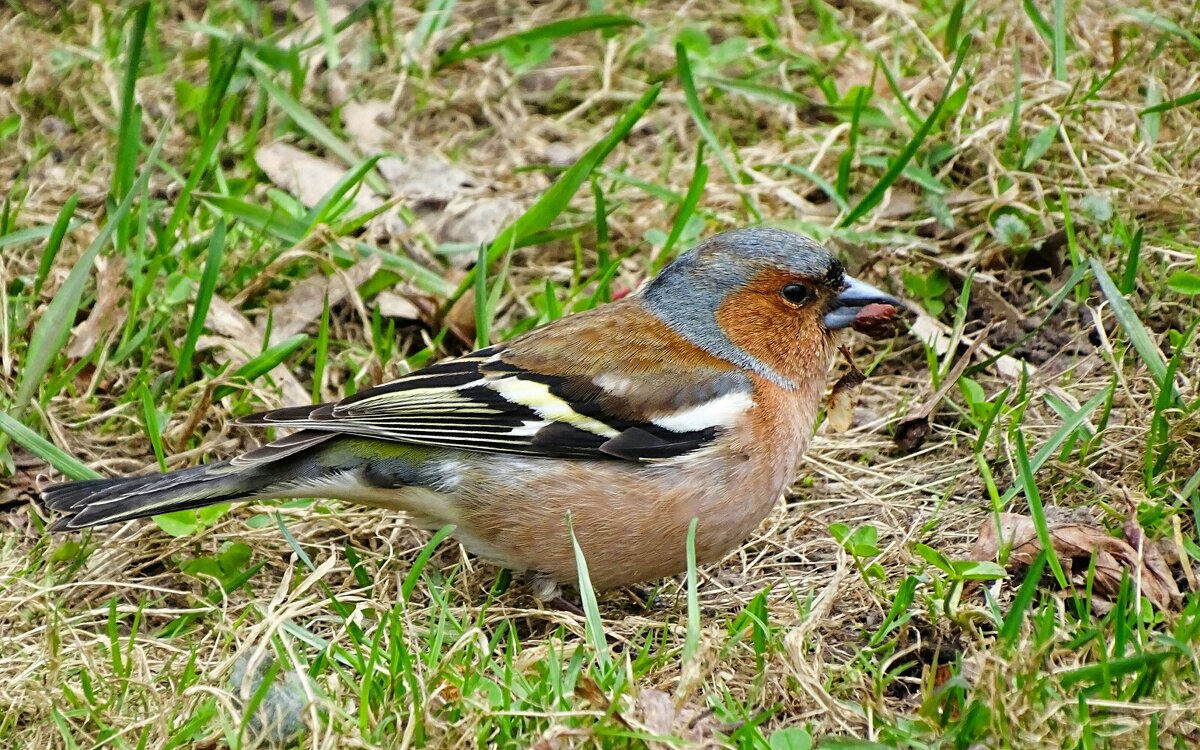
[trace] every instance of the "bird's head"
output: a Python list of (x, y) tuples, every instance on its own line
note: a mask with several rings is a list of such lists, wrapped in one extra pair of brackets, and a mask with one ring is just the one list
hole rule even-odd
[(819, 374), (823, 379), (833, 352), (836, 331), (852, 325), (859, 310), (870, 304), (903, 305), (895, 298), (846, 274), (842, 264), (831, 252), (809, 238), (783, 230), (767, 228), (745, 228), (717, 234), (680, 256), (640, 291), (647, 310), (699, 348), (790, 388)]

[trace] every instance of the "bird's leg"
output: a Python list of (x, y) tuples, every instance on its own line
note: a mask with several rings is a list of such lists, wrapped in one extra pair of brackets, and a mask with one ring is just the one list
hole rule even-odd
[(529, 570), (524, 572), (524, 585), (527, 591), (536, 599), (541, 602), (548, 602), (563, 595), (560, 585), (547, 574), (536, 571)]
[(644, 611), (659, 610), (669, 607), (659, 595), (657, 589), (653, 589), (638, 585), (632, 585), (624, 587), (637, 604)]
[(582, 617), (585, 613), (579, 605), (563, 596), (562, 589), (560, 585), (546, 574), (535, 571), (526, 571), (524, 575), (524, 582), (526, 589), (535, 599), (551, 608), (562, 610)]

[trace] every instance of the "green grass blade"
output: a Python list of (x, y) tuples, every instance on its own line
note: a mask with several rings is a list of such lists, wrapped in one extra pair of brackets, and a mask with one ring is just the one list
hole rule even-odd
[(192, 198), (201, 181), (208, 172), (218, 145), (227, 128), (237, 101), (233, 97), (224, 101), (216, 120), (206, 133), (184, 183), (168, 221), (165, 235), (169, 240), (174, 239), (179, 228), (192, 214), (190, 209)]
[[(1138, 9), (1123, 9), (1120, 14), (1127, 16), (1155, 29), (1171, 35), (1177, 36), (1185, 41), (1196, 50), (1200, 52), (1200, 35), (1186, 29), (1174, 21), (1146, 10)], [(1033, 2), (1033, 0), (1025, 0), (1025, 2)]]
[(363, 160), (347, 171), (329, 191), (311, 208), (302, 221), (307, 224), (310, 230), (318, 224), (327, 223), (331, 220), (334, 208), (339, 205), (348, 194), (363, 182), (383, 155), (376, 155)]
[(277, 527), (297, 558), (310, 572), (316, 570), (316, 566), (314, 562), (289, 529), (282, 515), (278, 510), (273, 513)]
[(1146, 365), (1153, 379), (1160, 388), (1169, 388), (1174, 392), (1176, 384), (1164, 382), (1166, 371), (1166, 364), (1161, 351), (1151, 338), (1148, 332), (1126, 298), (1119, 290), (1098, 258), (1091, 256), (1089, 262), (1103, 293), (1108, 300), (1114, 315), (1124, 331), (1127, 337)]
[(289, 244), (297, 244), (303, 239), (308, 229), (304, 222), (278, 209), (269, 209), (231, 196), (196, 193), (197, 197), (215, 211), (225, 216), (239, 221), (259, 231)]
[[(680, 82), (684, 91), (686, 104), (696, 126), (733, 184), (741, 184), (742, 180), (738, 170), (726, 152), (713, 130), (697, 93), (695, 82), (686, 48), (682, 43), (677, 43), (675, 49)], [(742, 200), (756, 217), (761, 221), (761, 214), (744, 195)]]
[(1188, 106), (1196, 102), (1200, 101), (1200, 89), (1173, 99), (1150, 106), (1142, 110), (1140, 114), (1143, 116), (1154, 114), (1159, 114), (1174, 109)]
[[(249, 382), (269, 372), (284, 361), (290, 355), (307, 342), (308, 337), (304, 334), (296, 334), (269, 348), (249, 360), (232, 373), (232, 377), (236, 379), (243, 379)], [(236, 390), (232, 385), (223, 385), (214, 389), (213, 399), (218, 400)]]
[(55, 222), (52, 227), (40, 261), (34, 286), (34, 296), (38, 295), (51, 268), (67, 232), (79, 200), (79, 193), (73, 193), (60, 210)]
[(313, 374), (311, 394), (311, 400), (313, 404), (321, 402), (321, 390), (328, 361), (328, 357), (330, 322), (330, 310), (328, 292), (323, 297), (323, 308), (319, 323), (317, 340), (313, 360)]
[(1045, 564), (1050, 554), (1047, 550), (1042, 550), (1029, 567), (1022, 583), (1013, 601), (997, 636), (999, 642), (1016, 645), (1024, 615), (1031, 605), (1035, 596)]
[(953, 6), (948, 20), (946, 26), (944, 37), (944, 52), (948, 54), (957, 49), (959, 41), (959, 35), (964, 12), (965, 0), (958, 0)]
[(120, 96), (116, 167), (113, 172), (111, 193), (115, 200), (123, 198), (133, 182), (136, 166), (136, 155), (140, 145), (141, 109), (136, 103), (136, 85), (152, 3), (145, 1), (136, 10), (128, 41), (123, 45), (128, 57), (123, 64), (125, 73)]
[(1060, 587), (1066, 591), (1069, 584), (1053, 546), (1043, 504), (1031, 470), (1023, 433), (1018, 430), (1016, 434), (1016, 455), (1021, 485), (1030, 506), (1030, 512), (1042, 549), (1048, 551), (1048, 561)]
[[(1107, 391), (1102, 391), (1091, 398), (1069, 417), (1050, 438), (1037, 452), (1030, 463), (1031, 472), (1035, 473), (1040, 470), (1049, 459), (1053, 457), (1066, 442), (1073, 435), (1085, 424), (1090, 416), (1100, 404), (1104, 402), (1107, 397)], [(1002, 496), (1002, 502), (1006, 503), (1014, 497), (1020, 490), (1022, 486), (1018, 481)]]
[(697, 145), (693, 174), (686, 194), (676, 213), (671, 230), (665, 242), (656, 264), (656, 270), (662, 267), (665, 262), (671, 258), (671, 253), (681, 236), (688, 222), (694, 213), (703, 193), (708, 177), (708, 169), (704, 162), (704, 154), (703, 141)]
[(434, 67), (438, 69), (463, 60), (490, 54), (510, 45), (523, 45), (538, 41), (552, 40), (598, 30), (614, 29), (640, 25), (637, 20), (625, 15), (595, 15), (552, 22), (524, 31), (511, 34), (468, 47), (453, 48), (439, 57)]
[(687, 625), (685, 639), (682, 654), (682, 662), (687, 663), (692, 661), (699, 649), (700, 635), (700, 615), (698, 599), (697, 561), (695, 541), (698, 519), (693, 518), (689, 524), (686, 553), (687, 557)]
[[(888, 86), (896, 100), (900, 105), (914, 130), (920, 127), (923, 120), (913, 107), (891, 68), (881, 55), (877, 55), (875, 62), (876, 68), (883, 71)], [(956, 3), (954, 10), (961, 11), (961, 3)], [(957, 42), (948, 47), (947, 51), (957, 48)], [(951, 34), (948, 28), (947, 36), (948, 40)]]
[(170, 130), (169, 120), (163, 127), (151, 150), (142, 173), (107, 220), (92, 242), (75, 263), (64, 282), (38, 321), (32, 333), (26, 359), (21, 368), (21, 379), (11, 413), (19, 418), (67, 340), (81, 301), (84, 287), (90, 275), (95, 258), (105, 246), (128, 214), (136, 197), (148, 182), (152, 165), (157, 157)]
[[(456, 293), (456, 285), (408, 257), (385, 251), (363, 242), (358, 242), (356, 248), (363, 256), (378, 255), (381, 259), (383, 267), (393, 271), (407, 279), (424, 292), (442, 298), (450, 297)], [(347, 255), (347, 260), (353, 260)]]
[(608, 211), (604, 194), (598, 180), (594, 175), (590, 177), (595, 208), (595, 225), (596, 237), (595, 248), (597, 256), (597, 266), (602, 269), (608, 266), (609, 260), (609, 242)]
[(329, 69), (336, 69), (340, 63), (340, 57), (334, 28), (330, 18), (328, 0), (314, 0), (313, 5), (318, 21), (325, 50), (326, 58)]
[[(0, 249), (11, 246), (16, 246), (50, 237), (54, 234), (55, 225), (43, 225), (12, 231), (6, 234), (0, 235)], [(67, 231), (73, 231), (84, 223), (82, 219), (70, 221)]]
[[(209, 53), (209, 81), (205, 98), (201, 111), (202, 117), (199, 123), (201, 127), (211, 129), (213, 123), (219, 119), (220, 112), (233, 97), (226, 96), (235, 73), (239, 67), (245, 40), (239, 38), (231, 41), (223, 55), (218, 60), (218, 55), (221, 51), (218, 46)], [(208, 134), (205, 130), (202, 134), (207, 138)]]
[(213, 230), (208, 246), (205, 263), (197, 293), (193, 313), (179, 357), (173, 382), (175, 387), (191, 376), (192, 361), (198, 340), (203, 330), (208, 311), (215, 291), (226, 240), (226, 226), (224, 220), (219, 218)]
[(1065, 0), (1053, 0), (1053, 23), (1052, 32), (1053, 54), (1053, 68), (1054, 76), (1057, 81), (1067, 81), (1066, 60), (1066, 33)]
[(1139, 225), (1130, 241), (1119, 289), (1122, 295), (1130, 295), (1136, 289), (1137, 275), (1140, 264), (1144, 229)]
[(101, 474), (91, 469), (5, 412), (0, 411), (0, 431), (34, 455), (45, 461), (56, 470), (70, 479), (79, 480), (101, 478)]
[(1060, 673), (1059, 678), (1063, 688), (1070, 689), (1081, 683), (1102, 684), (1109, 683), (1118, 678), (1149, 669), (1156, 669), (1173, 654), (1169, 652), (1152, 652), (1116, 658)]
[(487, 335), (483, 337), (476, 337), (481, 341), (480, 348), (485, 347), (490, 344), (490, 332), (491, 324), (499, 305), (500, 299), (504, 289), (512, 254), (511, 250), (504, 255), (501, 267), (495, 276), (494, 281), (485, 297), (482, 312), (483, 331)]
[(1049, 44), (1053, 44), (1054, 31), (1051, 25), (1041, 13), (1035, 0), (1022, 0), (1022, 4), (1025, 12), (1028, 18), (1040, 36)]
[(448, 525), (439, 529), (429, 540), (413, 562), (401, 586), (401, 600), (407, 603), (416, 587), (422, 572), (439, 545), (456, 530), (454, 525)]
[(486, 313), (487, 285), (488, 268), (487, 257), (487, 248), (486, 244), (480, 244), (478, 249), (475, 269), (474, 306), (476, 333), (476, 348), (485, 348), (488, 344), (490, 335), (489, 330), (490, 320)]
[(804, 166), (787, 163), (779, 163), (774, 166), (803, 177), (818, 187), (837, 207), (842, 212), (847, 214), (850, 210), (850, 206), (829, 181)]
[(423, 51), (430, 45), (436, 34), (445, 28), (451, 18), (457, 0), (431, 0), (426, 3), (421, 15), (415, 27), (409, 36), (407, 50), (411, 58), (418, 59)]
[(167, 468), (163, 444), (159, 414), (153, 397), (147, 384), (143, 383), (139, 391), (146, 431), (161, 472), (166, 472)]
[(959, 47), (952, 69), (941, 94), (932, 111), (887, 171), (871, 189), (837, 225), (842, 228), (848, 227), (857, 221), (878, 204), (914, 156), (939, 118), (950, 94), (954, 89), (954, 81), (965, 59), (972, 39), (968, 36), (963, 39)]
[(791, 106), (803, 111), (817, 105), (809, 98), (803, 95), (777, 87), (742, 79), (734, 79), (710, 75), (702, 75), (699, 80), (704, 84), (712, 86), (753, 99), (756, 99), (779, 105)]
[[(350, 145), (340, 138), (321, 120), (272, 80), (268, 69), (260, 62), (256, 60), (253, 69), (259, 84), (268, 95), (293, 122), (319, 143), (349, 166), (357, 164), (362, 159)], [(365, 182), (374, 190), (382, 194), (390, 194), (390, 188), (377, 173), (373, 171), (366, 175)]]
[[(589, 149), (526, 211), (503, 230), (489, 246), (487, 257), (488, 264), (492, 263), (511, 247), (520, 245), (522, 238), (546, 228), (567, 206), (570, 200), (598, 166), (626, 136), (649, 109), (663, 87), (660, 83), (653, 86), (630, 107), (608, 134)], [(473, 285), (477, 265), (459, 284), (451, 298), (456, 299)]]
[(578, 577), (578, 586), (582, 607), (585, 613), (586, 628), (588, 639), (592, 645), (597, 663), (607, 672), (610, 660), (603, 624), (600, 614), (596, 594), (591, 582), (586, 560), (575, 534), (569, 510), (566, 519), (571, 538), (576, 562)]

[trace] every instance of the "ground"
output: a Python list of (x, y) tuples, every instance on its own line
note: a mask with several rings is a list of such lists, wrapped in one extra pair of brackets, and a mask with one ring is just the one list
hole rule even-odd
[[(1200, 745), (1200, 599), (1195, 592), (1200, 485), (1200, 355), (1195, 343), (1200, 287), (1200, 42), (1196, 6), (1163, 0), (1122, 9), (1098, 2), (895, 2), (489, 3), (53, 3), (27, 0), (0, 10), (0, 441), (0, 746), (13, 747), (565, 747), (586, 746), (1186, 748)], [(501, 572), (381, 511), (310, 501), (219, 508), (73, 535), (47, 535), (34, 490), (55, 479), (182, 467), (235, 454), (261, 439), (230, 420), (271, 406), (335, 399), (422, 365), (628, 292), (701, 236), (757, 222), (809, 232), (837, 252), (854, 273), (903, 297), (912, 306), (898, 335), (846, 340), (867, 382), (822, 421), (795, 485), (750, 541), (721, 563), (638, 590), (581, 597), (587, 617), (540, 606)]]

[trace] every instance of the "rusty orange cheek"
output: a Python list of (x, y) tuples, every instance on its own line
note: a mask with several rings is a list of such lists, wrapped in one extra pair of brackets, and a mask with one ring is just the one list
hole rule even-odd
[(818, 322), (818, 305), (808, 305), (797, 308), (783, 300), (778, 291), (794, 279), (790, 275), (767, 271), (761, 274), (742, 289), (729, 295), (718, 308), (715, 317), (728, 338), (741, 349), (762, 361), (780, 374), (793, 379), (813, 374), (814, 365), (824, 373), (831, 343)]

